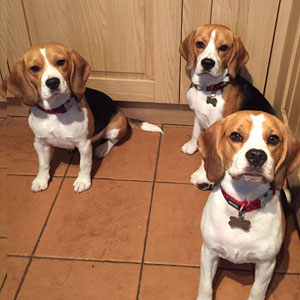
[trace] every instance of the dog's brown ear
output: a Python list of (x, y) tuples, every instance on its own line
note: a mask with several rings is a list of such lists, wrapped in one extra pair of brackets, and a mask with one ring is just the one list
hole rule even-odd
[(285, 143), (284, 148), (286, 149), (283, 154), (285, 158), (280, 162), (275, 171), (275, 175), (274, 184), (276, 190), (282, 190), (284, 183), (285, 180), (287, 176), (296, 170), (296, 169), (300, 164), (300, 144), (293, 132), (288, 128), (286, 126), (286, 140), (283, 142)]
[(186, 64), (186, 68), (185, 66), (186, 71), (191, 71), (194, 66), (196, 62), (196, 59), (193, 50), (194, 44), (193, 46), (194, 41), (194, 37), (196, 32), (196, 30), (194, 30), (188, 35), (180, 45), (179, 50), (181, 55), (183, 56), (187, 63)]
[(239, 69), (247, 63), (249, 58), (249, 55), (243, 44), (241, 40), (238, 36), (235, 35), (234, 38), (233, 48), (233, 52), (228, 64), (228, 72), (231, 78), (235, 78)]
[(72, 62), (72, 67), (70, 77), (70, 83), (72, 92), (74, 93), (78, 100), (80, 100), (83, 96), (85, 92), (86, 87), (86, 83), (88, 79), (90, 72), (90, 66), (86, 60), (82, 57), (75, 51), (70, 49), (69, 51)]
[(31, 83), (26, 74), (24, 61), (21, 57), (15, 64), (8, 78), (7, 85), (7, 87), (8, 91), (18, 98), (22, 99), (25, 105), (32, 106), (36, 105), (38, 101), (38, 94), (37, 90), (32, 83)]
[(199, 152), (204, 162), (204, 166), (206, 173), (207, 178), (211, 181), (216, 183), (220, 181), (223, 177), (225, 173), (225, 169), (223, 161), (222, 155), (219, 150), (220, 144), (220, 140), (222, 135), (223, 129), (223, 120), (218, 120), (205, 131), (201, 134), (198, 140), (198, 146)]

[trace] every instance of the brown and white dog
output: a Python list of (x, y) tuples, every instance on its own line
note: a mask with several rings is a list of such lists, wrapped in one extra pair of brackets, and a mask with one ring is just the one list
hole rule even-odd
[(267, 113), (256, 111), (240, 111), (218, 121), (201, 134), (198, 143), (199, 152), (203, 159), (208, 179), (216, 183), (215, 187), (209, 197), (202, 214), (201, 227), (203, 242), (201, 253), (201, 272), (199, 292), (197, 300), (212, 300), (212, 282), (217, 268), (219, 257), (226, 259), (234, 263), (255, 263), (255, 280), (248, 300), (263, 300), (274, 269), (276, 258), (281, 246), (285, 229), (285, 220), (281, 210), (280, 194), (285, 178), (300, 165), (300, 144), (290, 129), (286, 127), (275, 117)]
[[(100, 139), (108, 140), (96, 148), (95, 153), (97, 157), (106, 157), (111, 149), (126, 133), (128, 124), (125, 116), (121, 109), (106, 95), (98, 91), (86, 88), (86, 83), (90, 73), (90, 67), (86, 60), (73, 50), (56, 43), (47, 43), (30, 48), (15, 64), (9, 77), (7, 83), (8, 90), (17, 97), (23, 100), (25, 104), (31, 106), (31, 110), (29, 118), (29, 124), (35, 136), (34, 145), (39, 161), (39, 172), (32, 184), (31, 190), (35, 192), (45, 190), (48, 186), (51, 155), (53, 146), (68, 149), (78, 148), (80, 155), (80, 170), (78, 176), (73, 185), (75, 192), (81, 192), (90, 188), (91, 184), (92, 150), (92, 143)], [(140, 122), (140, 128), (144, 130), (161, 132), (160, 127), (144, 122)]]
[[(274, 114), (273, 109), (263, 95), (247, 81), (237, 74), (239, 68), (247, 63), (249, 55), (239, 37), (232, 33), (230, 29), (224, 26), (210, 24), (198, 28), (191, 32), (182, 43), (179, 49), (181, 54), (186, 61), (186, 72), (191, 80), (191, 86), (187, 93), (187, 98), (191, 109), (194, 110), (194, 123), (193, 132), (191, 140), (184, 144), (181, 149), (185, 154), (192, 154), (197, 151), (197, 140), (201, 133), (216, 121), (240, 110), (258, 110), (268, 112)], [(191, 183), (195, 184), (204, 189), (213, 183), (208, 181), (205, 175), (202, 163), (200, 168), (191, 176)]]

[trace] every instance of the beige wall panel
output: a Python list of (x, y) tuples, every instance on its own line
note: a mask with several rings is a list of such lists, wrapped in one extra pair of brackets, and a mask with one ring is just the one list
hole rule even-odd
[[(275, 26), (279, 2), (279, 0), (263, 0), (265, 1), (257, 0), (240, 0), (237, 29), (236, 33), (241, 37), (250, 56), (249, 61), (246, 66), (249, 73), (252, 78), (254, 86), (262, 92), (264, 91), (265, 82), (267, 73)], [(243, 69), (241, 74), (247, 78), (247, 73)]]
[[(179, 77), (179, 62), (178, 47), (180, 38), (181, 18), (181, 0), (92, 0), (88, 1), (74, 0), (54, 0), (50, 1), (32, 0), (24, 0), (24, 4), (32, 43), (36, 44), (49, 41), (56, 41), (74, 49), (87, 59), (91, 66), (93, 73), (89, 84), (98, 89), (107, 88), (114, 91), (114, 99), (125, 101), (146, 101), (173, 103), (178, 103)], [(132, 94), (123, 92), (124, 81), (129, 88)], [(141, 92), (141, 86), (146, 86), (145, 93)], [(137, 95), (142, 96), (137, 100)]]
[(18, 58), (19, 58), (23, 55), (24, 51), (28, 49), (31, 45), (30, 40), (27, 29), (26, 21), (22, 4), (22, 0), (9, 0), (8, 3), (8, 36), (10, 37), (8, 40), (8, 59), (10, 67), (11, 68)]
[(155, 96), (156, 102), (167, 103), (178, 103), (179, 99), (179, 73), (180, 57), (178, 51), (180, 41), (181, 29), (181, 12), (182, 4), (181, 0), (154, 0), (153, 9), (153, 50), (155, 85), (154, 87), (155, 91)]
[(126, 80), (126, 79), (118, 81), (118, 87), (116, 90), (116, 83), (114, 79), (104, 78), (99, 79), (92, 76), (90, 76), (87, 86), (91, 88), (97, 89), (101, 85), (101, 91), (107, 94), (114, 99), (126, 99), (130, 98), (132, 102), (133, 101), (140, 101), (140, 99), (143, 99), (143, 102), (153, 102), (153, 96), (154, 82), (150, 80), (136, 80), (134, 86), (131, 80)]
[[(183, 6), (182, 29), (182, 36), (181, 40), (183, 41), (190, 32), (194, 29), (202, 25), (208, 24), (210, 23), (210, 19), (212, 0), (183, 0)], [(181, 56), (180, 67), (180, 103), (184, 104), (188, 103), (186, 98), (186, 94), (190, 85), (190, 81), (185, 72), (185, 68), (186, 62)], [(179, 45), (178, 43), (177, 48), (179, 54)]]
[(108, 0), (104, 1), (94, 0), (87, 1), (75, 0), (54, 0), (50, 1), (32, 0), (26, 0), (27, 8), (33, 8), (34, 17), (29, 20), (30, 33), (36, 31), (37, 35), (32, 36), (33, 44), (51, 41), (56, 41), (75, 49), (85, 57), (88, 57), (92, 70), (97, 71), (144, 73), (145, 71), (145, 2), (140, 0), (132, 0), (128, 1), (118, 0)]
[(240, 0), (214, 0), (213, 3), (211, 19), (211, 23), (220, 24), (228, 26), (234, 33), (237, 30), (238, 16)]
[[(287, 51), (290, 51), (291, 49), (290, 45), (288, 44), (289, 36), (295, 34), (289, 30), (290, 22), (294, 23), (295, 15), (296, 11), (293, 6), (293, 2), (297, 2), (293, 0), (282, 0), (280, 7), (274, 40), (268, 75), (266, 83), (265, 96), (268, 100), (273, 106), (276, 112), (280, 112), (282, 96), (284, 90), (285, 80), (281, 80), (285, 78), (287, 70), (287, 61), (290, 57)], [(283, 59), (285, 65), (282, 65)]]
[(7, 28), (8, 8), (8, 0), (0, 0), (0, 29), (1, 27), (0, 34), (0, 72), (1, 70), (0, 82), (1, 84), (3, 78), (8, 74), (7, 59)]

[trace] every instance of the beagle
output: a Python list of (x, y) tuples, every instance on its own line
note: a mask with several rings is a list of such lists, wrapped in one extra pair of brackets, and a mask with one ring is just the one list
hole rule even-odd
[[(191, 86), (187, 93), (187, 98), (190, 107), (194, 112), (194, 124), (192, 138), (182, 146), (181, 150), (187, 154), (192, 154), (197, 151), (197, 140), (201, 133), (216, 121), (240, 110), (258, 110), (267, 112), (274, 114), (272, 107), (260, 92), (247, 81), (237, 74), (238, 70), (247, 63), (249, 57), (248, 53), (239, 37), (234, 34), (230, 29), (222, 25), (209, 24), (200, 27), (192, 31), (181, 44), (179, 49), (181, 54), (186, 61), (186, 72), (191, 81)], [(213, 183), (208, 181), (203, 171), (203, 162), (199, 169), (191, 175), (191, 183), (196, 185), (200, 188), (204, 189)]]
[[(96, 157), (104, 157), (108, 155), (111, 149), (126, 133), (128, 124), (125, 116), (121, 109), (105, 94), (85, 87), (90, 73), (90, 67), (86, 60), (73, 50), (56, 43), (47, 43), (30, 48), (15, 64), (7, 81), (7, 87), (10, 92), (22, 100), (27, 105), (31, 107), (29, 118), (29, 124), (35, 136), (34, 147), (38, 155), (39, 163), (39, 169), (38, 174), (32, 183), (31, 189), (35, 192), (42, 191), (48, 188), (50, 163), (52, 152), (52, 146), (70, 149), (77, 147), (80, 154), (80, 170), (78, 176), (73, 185), (75, 192), (82, 192), (90, 188), (91, 184), (92, 152), (92, 143), (100, 139), (108, 140), (96, 148), (95, 153)], [(145, 122), (132, 122), (133, 126), (148, 131), (162, 132), (159, 127)]]
[(202, 213), (201, 226), (203, 241), (201, 253), (201, 269), (199, 293), (197, 300), (212, 300), (212, 283), (220, 257), (235, 263), (255, 263), (255, 280), (248, 300), (263, 300), (274, 269), (277, 255), (279, 251), (284, 237), (285, 225), (280, 202), (280, 193), (286, 176), (293, 172), (300, 164), (300, 144), (295, 135), (276, 118), (268, 113), (257, 111), (240, 111), (216, 122), (199, 136), (198, 149), (203, 160), (208, 179), (216, 183), (214, 188), (209, 197)]

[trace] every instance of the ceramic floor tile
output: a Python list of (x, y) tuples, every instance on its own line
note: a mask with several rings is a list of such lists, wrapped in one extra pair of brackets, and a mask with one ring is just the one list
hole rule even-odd
[(67, 300), (114, 300), (118, 299), (127, 300), (135, 300), (137, 291), (140, 269), (140, 265), (131, 264), (84, 262), (75, 261), (39, 260), (34, 259), (27, 274), (21, 291), (17, 300), (56, 300), (60, 299)]
[[(254, 281), (254, 273), (250, 272), (244, 272), (233, 270), (234, 271), (225, 270), (218, 270), (215, 277), (214, 286), (214, 290), (216, 295), (215, 300), (228, 299), (234, 300), (247, 299)], [(267, 292), (266, 300), (297, 300), (299, 295), (300, 287), (300, 275), (284, 275), (273, 274), (273, 276), (269, 286)]]
[[(26, 258), (12, 257), (14, 258), (10, 257), (7, 259), (8, 271), (8, 275), (4, 285), (4, 287), (0, 295), (0, 300), (11, 300), (15, 299), (15, 295), (17, 291), (25, 270), (29, 261), (30, 260)], [(33, 300), (35, 299), (30, 299)]]
[(7, 188), (9, 191), (7, 198), (8, 222), (8, 241), (7, 250), (8, 254), (19, 254), (30, 255), (42, 229), (52, 203), (57, 193), (60, 183), (62, 179), (58, 178), (53, 178), (52, 182), (47, 190), (39, 193), (33, 193), (30, 188), (33, 177), (29, 176), (7, 176)]
[(195, 300), (196, 298), (198, 288), (199, 280), (200, 268), (167, 267), (169, 266), (153, 266), (145, 265), (143, 269), (143, 274), (141, 283), (140, 294), (139, 300), (165, 300), (169, 299), (176, 300)]
[[(290, 213), (287, 218), (286, 223), (286, 233), (282, 248), (280, 252), (277, 257), (277, 264), (275, 270), (278, 271), (283, 272), (300, 273), (300, 244), (299, 235), (296, 228), (293, 217)], [(299, 284), (300, 287), (300, 281)]]
[[(143, 275), (141, 285), (140, 300), (162, 300), (166, 299), (179, 300), (185, 300), (196, 299), (198, 291), (200, 273), (200, 269), (194, 268), (188, 268), (160, 266), (144, 266)], [(247, 299), (254, 280), (254, 276), (253, 272), (233, 270), (235, 271), (222, 270), (218, 270), (215, 277), (214, 284), (214, 300), (222, 300), (226, 299), (235, 300)], [(300, 275), (289, 275), (285, 276), (275, 274), (273, 277), (268, 290), (266, 300), (297, 300), (299, 295), (300, 287)]]
[[(141, 130), (132, 129), (132, 134), (127, 140), (125, 139), (120, 144), (113, 147), (109, 155), (103, 159), (98, 159), (94, 157), (92, 174), (94, 178), (111, 178), (116, 179), (139, 180), (153, 180), (155, 169), (160, 135), (159, 133), (145, 132)], [(68, 176), (77, 176), (79, 169), (79, 154), (77, 152), (67, 173)]]
[(36, 255), (43, 256), (77, 258), (88, 258), (108, 260), (112, 260), (141, 261), (143, 251), (145, 234), (151, 195), (152, 183), (144, 182), (133, 182), (109, 180), (94, 180), (92, 188), (84, 193), (78, 194), (74, 193), (72, 186), (73, 178), (65, 179), (63, 186), (40, 243), (37, 249)]
[(178, 264), (189, 265), (199, 265), (200, 261), (200, 252), (202, 241), (200, 231), (200, 220), (203, 208), (210, 192), (203, 192), (191, 185), (185, 184), (177, 184), (157, 183), (155, 187), (151, 215), (146, 251), (145, 261), (153, 263)]
[(0, 169), (0, 196), (1, 194), (0, 201), (0, 237), (7, 237), (7, 206), (6, 202), (7, 196), (7, 180), (6, 169)]
[(7, 167), (7, 126), (8, 120), (6, 119), (1, 119), (0, 122), (0, 167)]
[(181, 150), (182, 145), (190, 139), (192, 134), (192, 127), (168, 126), (164, 128), (164, 135), (163, 135), (160, 149), (158, 165), (157, 176), (157, 181), (176, 182), (180, 182), (189, 183), (191, 174), (197, 170), (200, 166), (201, 161), (199, 153), (197, 152), (192, 155), (184, 154)]
[[(8, 174), (17, 174), (36, 175), (38, 171), (38, 158), (35, 150), (33, 145), (34, 137), (27, 120), (23, 119), (12, 119), (8, 122), (7, 131), (7, 155), (6, 159), (8, 168)], [(69, 162), (73, 153), (68, 151), (64, 149), (54, 148), (53, 158), (51, 162), (50, 175), (62, 176), (65, 172)]]

